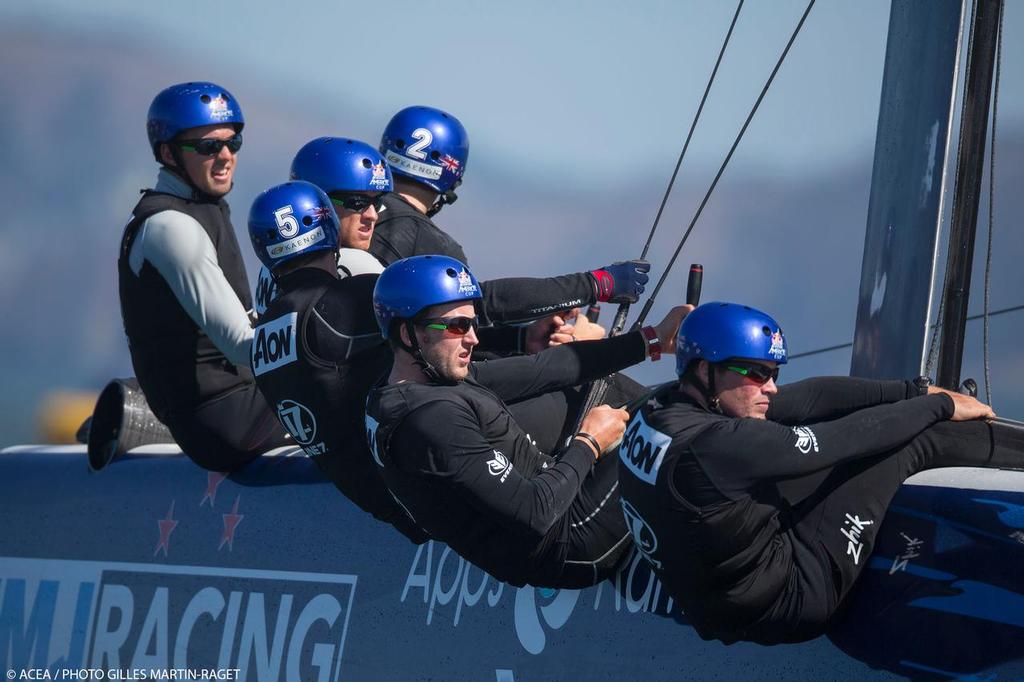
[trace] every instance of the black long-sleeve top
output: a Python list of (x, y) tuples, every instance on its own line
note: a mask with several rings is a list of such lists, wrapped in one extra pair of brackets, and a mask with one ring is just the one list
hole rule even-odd
[(497, 578), (515, 585), (553, 583), (561, 573), (569, 541), (568, 510), (595, 463), (589, 445), (575, 439), (557, 460), (541, 453), (511, 416), (504, 403), (588, 381), (642, 361), (645, 355), (643, 338), (635, 332), (610, 339), (569, 344), (533, 355), (471, 363), (469, 378), (456, 384), (397, 383), (372, 390), (367, 404), (368, 430), (388, 486), (421, 528)]
[(778, 636), (778, 628), (753, 636), (749, 630), (768, 614), (785, 610), (793, 599), (799, 599), (799, 581), (827, 566), (820, 547), (806, 546), (795, 533), (790, 508), (778, 490), (777, 482), (797, 478), (849, 461), (893, 451), (931, 425), (953, 415), (953, 401), (946, 395), (918, 396), (919, 390), (910, 382), (887, 382), (842, 378), (822, 378), (783, 386), (772, 402), (766, 420), (732, 418), (710, 412), (677, 389), (656, 406), (647, 406), (631, 421), (620, 449), (620, 490), (625, 504), (644, 530), (638, 544), (651, 561), (668, 592), (681, 603), (701, 637), (729, 642)]
[[(597, 291), (593, 277), (587, 272), (545, 278), (516, 277), (491, 280), (482, 283), (485, 323), (508, 325), (536, 319), (556, 312), (595, 303)], [(469, 266), (468, 258), (461, 245), (397, 193), (385, 195), (369, 249), (385, 266), (401, 259), (419, 255), (447, 255)], [(521, 331), (516, 327), (498, 327), (481, 329), (481, 349), (503, 351), (522, 351)]]

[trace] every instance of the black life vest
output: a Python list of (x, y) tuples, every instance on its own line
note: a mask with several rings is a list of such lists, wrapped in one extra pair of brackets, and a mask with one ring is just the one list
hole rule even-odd
[(177, 211), (193, 218), (203, 227), (214, 245), (219, 265), (232, 289), (246, 310), (252, 307), (245, 268), (230, 217), (229, 207), (223, 199), (189, 199), (150, 190), (143, 195), (123, 233), (118, 260), (119, 287), (122, 318), (136, 375), (150, 406), (158, 417), (165, 421), (168, 413), (190, 411), (199, 405), (252, 381), (248, 368), (233, 365), (185, 311), (164, 279), (152, 264), (145, 260), (138, 276), (129, 267), (129, 255), (139, 229), (145, 220), (158, 213), (169, 210)]
[[(415, 542), (424, 542), (428, 537), (414, 525), (389, 492), (367, 446), (363, 409), (369, 389), (390, 367), (392, 356), (389, 347), (381, 339), (373, 313), (372, 294), (377, 276), (372, 274), (339, 279), (317, 268), (304, 268), (278, 278), (279, 296), (270, 303), (255, 331), (250, 362), (257, 385), (294, 439), (346, 496), (377, 519), (389, 523)], [(328, 338), (331, 347), (315, 352), (315, 337)]]

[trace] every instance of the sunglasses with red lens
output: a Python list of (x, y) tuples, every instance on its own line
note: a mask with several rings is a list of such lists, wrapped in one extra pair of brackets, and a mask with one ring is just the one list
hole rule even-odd
[(445, 318), (432, 318), (417, 320), (417, 324), (429, 329), (445, 331), (457, 336), (462, 336), (468, 333), (471, 329), (476, 330), (479, 326), (479, 317), (456, 316)]
[(235, 135), (227, 139), (204, 138), (198, 139), (184, 139), (177, 142), (180, 148), (186, 151), (190, 151), (205, 156), (217, 156), (223, 148), (227, 147), (231, 153), (237, 153), (240, 149), (242, 145), (242, 137), (241, 133), (236, 133)]
[(734, 372), (743, 376), (757, 384), (762, 385), (766, 383), (770, 380), (777, 381), (779, 374), (779, 367), (770, 368), (761, 364), (731, 362), (724, 365), (725, 369)]

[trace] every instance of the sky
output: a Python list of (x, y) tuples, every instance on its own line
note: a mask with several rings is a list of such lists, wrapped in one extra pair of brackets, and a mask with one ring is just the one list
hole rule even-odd
[[(513, 3), (405, 0), (385, 2), (237, 3), (42, 0), (29, 2), (3, 2), (0, 19), (55, 24), (98, 36), (126, 29), (146, 43), (231, 72), (280, 83), (282, 97), (302, 91), (312, 98), (342, 103), (357, 100), (369, 119), (380, 120), (408, 102), (429, 103), (457, 113), (472, 134), (474, 154), (500, 157), (514, 167), (531, 166), (550, 180), (590, 183), (628, 172), (651, 174), (652, 182), (665, 183), (736, 6), (726, 1), (567, 2), (563, 0)], [(806, 173), (873, 142), (889, 3), (819, 0), (741, 150), (742, 161), (789, 173)], [(713, 163), (721, 158), (806, 5), (787, 0), (747, 0), (691, 153), (694, 163)]]

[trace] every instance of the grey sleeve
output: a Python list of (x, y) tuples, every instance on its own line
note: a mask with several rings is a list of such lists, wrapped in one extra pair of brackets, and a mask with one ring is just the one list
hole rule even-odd
[(142, 258), (129, 258), (134, 272), (141, 270), (142, 260), (148, 260), (165, 280), (184, 310), (234, 365), (247, 366), (253, 331), (246, 311), (221, 270), (213, 244), (205, 231), (194, 218), (176, 211), (163, 211), (148, 218), (142, 226), (131, 256), (138, 250)]

